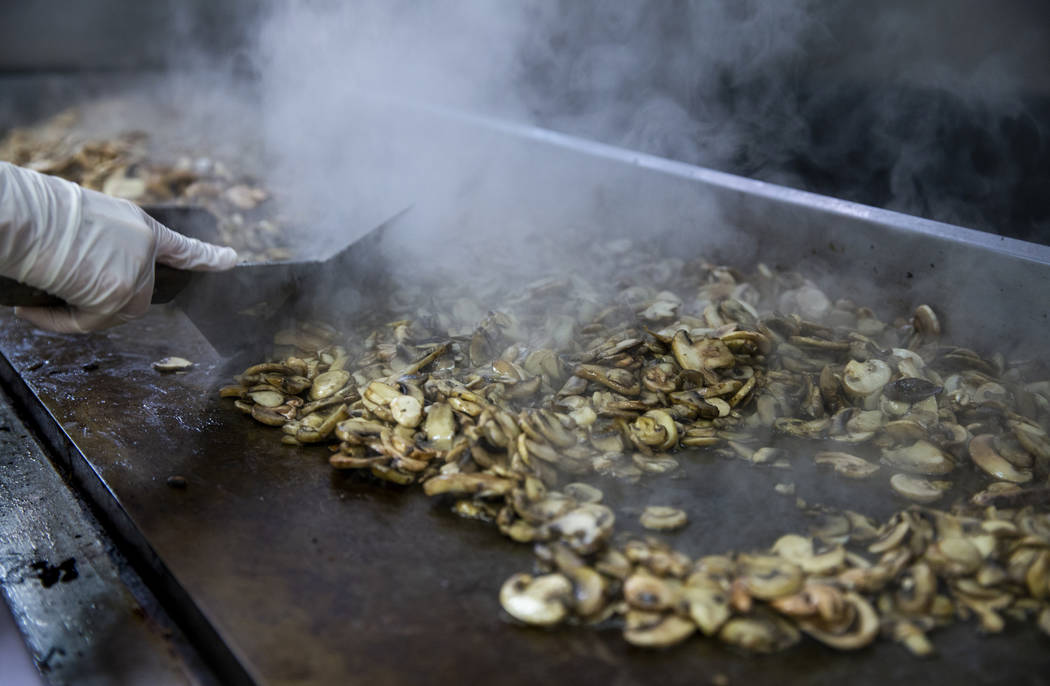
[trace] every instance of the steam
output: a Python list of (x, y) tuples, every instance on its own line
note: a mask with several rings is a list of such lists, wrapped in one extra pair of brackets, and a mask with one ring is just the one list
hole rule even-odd
[(378, 106), (371, 98), (380, 94), (552, 128), (631, 149), (797, 187), (816, 182), (816, 191), (979, 228), (995, 228), (1010, 211), (1006, 200), (1030, 171), (1013, 161), (1010, 143), (1020, 132), (1046, 147), (1044, 126), (1029, 111), (1019, 84), (1045, 84), (1050, 78), (1032, 65), (1046, 64), (1047, 48), (1036, 32), (1041, 13), (1030, 4), (1010, 3), (993, 11), (976, 2), (884, 3), (870, 9), (819, 0), (776, 2), (709, 0), (669, 3), (524, 0), (518, 3), (367, 1), (357, 2), (274, 3), (263, 13), (249, 57), (261, 85), (258, 115), (263, 123), (273, 185), (285, 189), (297, 215), (308, 211), (319, 226), (367, 225), (396, 210), (398, 202), (442, 201), (450, 212), (494, 156), (468, 137), (448, 139), (390, 118), (399, 108)]

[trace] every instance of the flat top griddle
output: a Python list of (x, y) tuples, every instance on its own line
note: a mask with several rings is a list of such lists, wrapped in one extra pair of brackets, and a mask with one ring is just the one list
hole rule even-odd
[[(853, 684), (1050, 683), (1050, 649), (1034, 626), (1009, 623), (1004, 634), (982, 638), (973, 623), (954, 625), (931, 634), (940, 655), (920, 661), (888, 641), (855, 653), (838, 653), (809, 640), (784, 653), (767, 656), (740, 655), (711, 640), (693, 638), (668, 651), (639, 651), (623, 641), (618, 630), (565, 627), (546, 632), (514, 625), (500, 611), (497, 592), (505, 578), (534, 564), (530, 548), (502, 538), (494, 527), (454, 516), (447, 502), (329, 468), (325, 448), (291, 448), (217, 396), (217, 389), (247, 365), (220, 359), (181, 312), (157, 308), (146, 317), (104, 334), (75, 337), (34, 332), (7, 312), (0, 313), (0, 374), (36, 421), (87, 497), (99, 507), (168, 609), (228, 683), (319, 684), (334, 683), (697, 684), (723, 673), (734, 684)], [(1022, 329), (1038, 351), (1048, 325), (1050, 251), (949, 227), (534, 130), (516, 131), (513, 149), (503, 147), (502, 128), (479, 122), (443, 123), (425, 112), (404, 125), (432, 137), (468, 133), (481, 169), (506, 182), (502, 169), (530, 184), (509, 183), (495, 200), (502, 219), (524, 209), (548, 211), (554, 221), (651, 228), (655, 220), (676, 227), (679, 253), (707, 251), (708, 229), (722, 221), (747, 234), (725, 261), (734, 264), (761, 258), (793, 268), (809, 258), (849, 278), (841, 294), (900, 313), (925, 300), (952, 305), (945, 319), (954, 340), (997, 348), (1019, 342), (1002, 333)], [(623, 496), (619, 525), (630, 530), (633, 511), (648, 503), (687, 506), (692, 523), (669, 540), (688, 554), (766, 547), (786, 531), (803, 531), (810, 524), (790, 499), (774, 494), (773, 484), (793, 480), (803, 498), (883, 516), (899, 506), (878, 489), (805, 472), (802, 458), (793, 472), (756, 468), (698, 453), (682, 453), (680, 472), (630, 488), (604, 483), (608, 497)], [(390, 154), (390, 168), (427, 168), (413, 137), (388, 136), (406, 155)], [(162, 377), (149, 364), (168, 355), (187, 357), (198, 365), (186, 374)], [(563, 197), (565, 187), (579, 203), (537, 203), (535, 198)], [(472, 185), (467, 197), (451, 199), (472, 208), (479, 195)], [(184, 491), (166, 485), (173, 474), (188, 480)], [(489, 159), (494, 146), (504, 154), (498, 165)]]
[[(735, 684), (812, 683), (982, 683), (1041, 684), (1050, 680), (1050, 651), (1035, 627), (1010, 624), (1002, 636), (980, 637), (974, 624), (958, 624), (932, 634), (939, 657), (920, 661), (888, 641), (853, 654), (840, 654), (809, 640), (787, 652), (769, 656), (740, 655), (711, 640), (694, 638), (668, 651), (645, 652), (625, 644), (618, 631), (568, 627), (546, 632), (517, 626), (501, 614), (497, 590), (507, 575), (532, 568), (532, 551), (501, 537), (494, 527), (454, 516), (446, 502), (328, 468), (325, 448), (289, 448), (215, 394), (237, 368), (218, 358), (180, 312), (160, 310), (107, 334), (79, 337), (35, 333), (5, 312), (0, 340), (8, 380), (23, 383), (39, 419), (47, 415), (70, 468), (154, 573), (161, 597), (184, 607), (182, 617), (203, 651), (215, 657), (226, 680), (281, 684), (363, 683), (640, 684), (696, 684), (723, 673)], [(697, 453), (680, 455), (686, 478), (660, 478), (623, 491), (628, 513), (650, 499), (688, 507), (692, 523), (670, 540), (689, 554), (765, 546), (787, 530), (803, 530), (808, 522), (790, 499), (774, 495), (772, 487), (777, 481), (796, 480), (803, 498), (814, 499), (833, 484), (778, 470), (763, 470)], [(149, 367), (152, 361), (176, 353), (198, 363), (186, 374), (161, 375)], [(896, 504), (838, 488), (837, 496), (868, 512)], [(165, 485), (172, 474), (187, 478), (185, 491)]]

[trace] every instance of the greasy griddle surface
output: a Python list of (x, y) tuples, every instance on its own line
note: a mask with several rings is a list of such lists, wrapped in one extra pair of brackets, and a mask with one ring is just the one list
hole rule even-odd
[[(980, 637), (972, 622), (933, 633), (939, 657), (919, 661), (888, 641), (854, 654), (839, 654), (808, 640), (788, 652), (770, 656), (739, 655), (713, 641), (694, 638), (669, 651), (641, 651), (626, 644), (617, 631), (565, 627), (547, 632), (515, 626), (500, 611), (497, 591), (507, 575), (532, 568), (530, 549), (503, 539), (491, 526), (454, 517), (445, 501), (425, 498), (418, 489), (402, 489), (329, 469), (324, 448), (297, 449), (278, 444), (277, 430), (265, 430), (215, 395), (232, 373), (179, 312), (156, 310), (144, 319), (103, 334), (81, 337), (36, 333), (4, 313), (0, 351), (58, 422), (108, 489), (106, 509), (122, 508), (151, 547), (173, 586), (185, 591), (252, 676), (263, 683), (468, 684), (702, 684), (722, 673), (734, 684), (1047, 683), (1050, 678), (1050, 644), (1033, 627), (1011, 624), (1003, 636)], [(895, 503), (871, 496), (872, 488), (807, 473), (800, 458), (797, 470), (760, 469), (695, 453), (680, 456), (682, 471), (630, 488), (607, 485), (607, 496), (624, 495), (619, 515), (623, 528), (644, 504), (671, 504), (687, 508), (692, 522), (669, 540), (690, 554), (769, 545), (779, 534), (807, 526), (792, 499), (773, 493), (774, 483), (795, 481), (806, 500), (850, 504), (876, 516), (893, 510)], [(186, 356), (199, 364), (186, 374), (160, 375), (149, 363), (168, 355)], [(178, 491), (165, 484), (171, 475), (185, 476), (189, 487)]]

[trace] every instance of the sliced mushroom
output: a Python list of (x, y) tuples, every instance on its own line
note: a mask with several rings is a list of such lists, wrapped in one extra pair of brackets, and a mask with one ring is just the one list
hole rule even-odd
[(500, 603), (504, 610), (514, 618), (531, 625), (542, 626), (552, 626), (562, 621), (567, 613), (567, 605), (572, 597), (573, 587), (569, 579), (560, 574), (550, 574), (537, 577), (520, 573), (512, 576), (503, 585), (500, 592)]
[(602, 501), (603, 497), (603, 492), (599, 489), (589, 484), (580, 482), (573, 482), (565, 485), (562, 489), (566, 495), (581, 503), (598, 503)]
[(487, 473), (457, 473), (453, 474), (440, 474), (430, 478), (423, 483), (423, 490), (426, 495), (431, 496), (448, 493), (460, 495), (476, 494), (480, 497), (502, 496), (508, 494), (515, 487), (515, 481), (503, 478)]
[(840, 569), (846, 562), (845, 549), (840, 546), (835, 546), (823, 553), (815, 553), (812, 539), (794, 534), (788, 534), (778, 539), (772, 547), (772, 551), (798, 565), (806, 574), (823, 575), (832, 574)]
[(835, 631), (827, 629), (827, 621), (804, 619), (799, 621), (799, 626), (805, 633), (831, 647), (841, 650), (855, 650), (870, 644), (878, 634), (880, 624), (878, 614), (868, 601), (855, 592), (848, 591), (843, 594), (844, 601), (852, 608), (853, 620), (843, 629)]
[(729, 618), (731, 614), (728, 594), (725, 590), (716, 584), (697, 585), (689, 582), (682, 588), (680, 597), (687, 610), (689, 615), (705, 636), (713, 636)]
[(678, 432), (676, 423), (669, 413), (663, 410), (650, 410), (636, 420), (632, 426), (632, 435), (644, 444), (661, 451), (668, 451), (678, 445)]
[(941, 392), (943, 388), (925, 379), (905, 376), (889, 383), (883, 389), (883, 395), (891, 400), (912, 404), (920, 402)]
[(605, 599), (605, 590), (607, 585), (604, 577), (591, 567), (581, 566), (565, 572), (573, 585), (573, 592), (572, 601), (573, 607), (578, 615), (585, 618), (596, 615), (603, 607)]
[(768, 555), (740, 555), (737, 561), (739, 578), (750, 595), (758, 599), (769, 600), (794, 593), (801, 587), (804, 579), (802, 569), (796, 564), (778, 556)]
[(643, 527), (653, 530), (671, 530), (680, 528), (686, 525), (688, 521), (688, 517), (685, 511), (676, 508), (664, 506), (647, 506), (640, 517), (640, 521)]
[(186, 358), (174, 357), (166, 357), (160, 360), (153, 362), (152, 366), (156, 371), (164, 373), (169, 373), (185, 371), (193, 367), (194, 363)]
[(692, 621), (674, 614), (660, 614), (633, 610), (626, 613), (623, 634), (625, 640), (633, 645), (643, 647), (667, 647), (680, 643), (694, 633), (696, 628)]
[(843, 372), (843, 384), (847, 391), (854, 396), (866, 397), (880, 391), (890, 380), (892, 371), (886, 363), (876, 359), (870, 359), (863, 362), (856, 360), (852, 360), (845, 365)]
[(916, 623), (904, 619), (894, 622), (892, 632), (893, 639), (904, 646), (911, 654), (917, 657), (926, 657), (931, 655), (936, 651), (925, 633)]
[(980, 552), (968, 539), (956, 536), (941, 539), (928, 546), (925, 553), (925, 559), (933, 569), (943, 576), (962, 576), (975, 573), (980, 567), (982, 563), (982, 558)]
[(446, 403), (435, 403), (426, 409), (427, 414), (423, 429), (431, 445), (438, 450), (447, 450), (451, 448), (453, 438), (455, 434), (455, 419), (451, 406)]
[(284, 395), (276, 391), (265, 390), (261, 391), (248, 392), (248, 397), (255, 403), (264, 407), (270, 408), (274, 408), (284, 404)]
[(837, 474), (852, 479), (866, 479), (872, 476), (880, 469), (879, 465), (874, 464), (862, 458), (844, 452), (825, 451), (814, 454), (814, 464), (831, 467)]
[(903, 471), (927, 475), (939, 475), (948, 473), (954, 469), (954, 462), (936, 446), (924, 440), (920, 440), (910, 445), (895, 449), (886, 449), (882, 451), (883, 461), (892, 466)]
[(1037, 624), (1041, 631), (1048, 636), (1050, 636), (1050, 606), (1043, 608), (1040, 612), (1037, 619)]
[(333, 395), (347, 384), (350, 380), (350, 373), (344, 370), (335, 370), (320, 374), (314, 379), (309, 392), (309, 398), (312, 400), (319, 400)]
[(1014, 483), (1026, 483), (1033, 478), (1032, 471), (1027, 469), (1019, 469), (1004, 458), (996, 451), (994, 443), (994, 436), (990, 434), (982, 434), (971, 438), (969, 445), (969, 453), (972, 460), (981, 470), (997, 479)]
[(951, 483), (946, 481), (935, 481), (897, 472), (890, 480), (891, 489), (900, 496), (919, 503), (930, 503), (939, 500), (951, 487)]
[(671, 343), (671, 350), (676, 362), (684, 369), (694, 371), (711, 370), (734, 366), (735, 358), (725, 343), (718, 339), (707, 338), (696, 341), (692, 339), (686, 331), (678, 331), (674, 336)]
[(565, 540), (580, 554), (588, 554), (596, 551), (611, 533), (615, 522), (615, 517), (611, 509), (596, 503), (585, 503), (548, 523), (542, 530)]
[(1015, 436), (1024, 448), (1036, 456), (1044, 460), (1050, 460), (1050, 439), (1043, 428), (1027, 421), (1010, 421), (1009, 425)]
[(807, 581), (803, 587), (798, 593), (773, 600), (769, 604), (780, 613), (795, 618), (813, 618), (829, 622), (842, 622), (846, 611), (846, 606), (841, 589), (829, 582), (819, 581)]
[(409, 428), (415, 428), (422, 421), (423, 415), (423, 407), (419, 400), (410, 395), (401, 395), (390, 402), (390, 411), (393, 418), (399, 425)]
[(653, 611), (660, 611), (670, 608), (676, 601), (676, 595), (673, 588), (664, 580), (648, 574), (634, 574), (624, 582), (623, 592), (625, 600), (632, 606), (642, 610)]
[(917, 333), (924, 338), (929, 339), (937, 338), (941, 333), (941, 326), (938, 317), (932, 308), (929, 305), (923, 304), (917, 307), (914, 313), (913, 320), (913, 325)]
[(902, 573), (897, 580), (898, 589), (894, 596), (896, 606), (905, 612), (911, 614), (921, 614), (929, 608), (937, 591), (937, 578), (930, 566), (921, 561), (914, 564)]
[(251, 406), (249, 411), (253, 419), (263, 424), (270, 426), (282, 426), (288, 422), (288, 418), (283, 414), (278, 412), (276, 408), (272, 408), (257, 404)]
[(760, 653), (770, 653), (780, 651), (797, 643), (800, 638), (799, 632), (793, 625), (782, 619), (774, 616), (735, 617), (727, 621), (718, 633), (719, 639), (726, 643), (748, 651)]

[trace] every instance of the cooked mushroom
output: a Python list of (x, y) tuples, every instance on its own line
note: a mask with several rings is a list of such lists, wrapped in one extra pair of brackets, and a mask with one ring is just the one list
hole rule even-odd
[(515, 574), (504, 583), (500, 592), (500, 603), (504, 610), (514, 618), (528, 624), (540, 626), (552, 626), (562, 621), (567, 613), (567, 606), (572, 596), (573, 588), (569, 579), (560, 574), (550, 574), (536, 577), (526, 574)]
[(994, 436), (990, 434), (982, 434), (971, 438), (969, 445), (969, 454), (974, 463), (986, 473), (1000, 480), (1015, 483), (1025, 483), (1032, 480), (1033, 475), (1030, 469), (1019, 469), (1001, 456), (996, 450), (994, 443)]
[(880, 468), (879, 466), (859, 457), (844, 452), (825, 451), (814, 454), (814, 464), (831, 467), (836, 473), (851, 479), (866, 479), (874, 475)]
[(664, 506), (647, 506), (640, 517), (640, 522), (645, 528), (655, 530), (670, 530), (680, 528), (686, 525), (688, 521), (687, 513), (680, 509)]
[(181, 357), (166, 357), (151, 364), (157, 372), (168, 373), (186, 371), (194, 366), (194, 362)]
[(891, 489), (897, 494), (912, 501), (923, 503), (930, 503), (939, 500), (951, 488), (951, 483), (944, 481), (934, 481), (902, 473), (899, 473), (890, 478)]
[(870, 603), (857, 593), (848, 591), (843, 594), (844, 600), (851, 609), (852, 621), (840, 629), (834, 630), (828, 627), (829, 623), (823, 619), (804, 619), (799, 621), (799, 627), (807, 634), (829, 646), (841, 650), (855, 650), (870, 644), (878, 634), (880, 624), (878, 615)]

